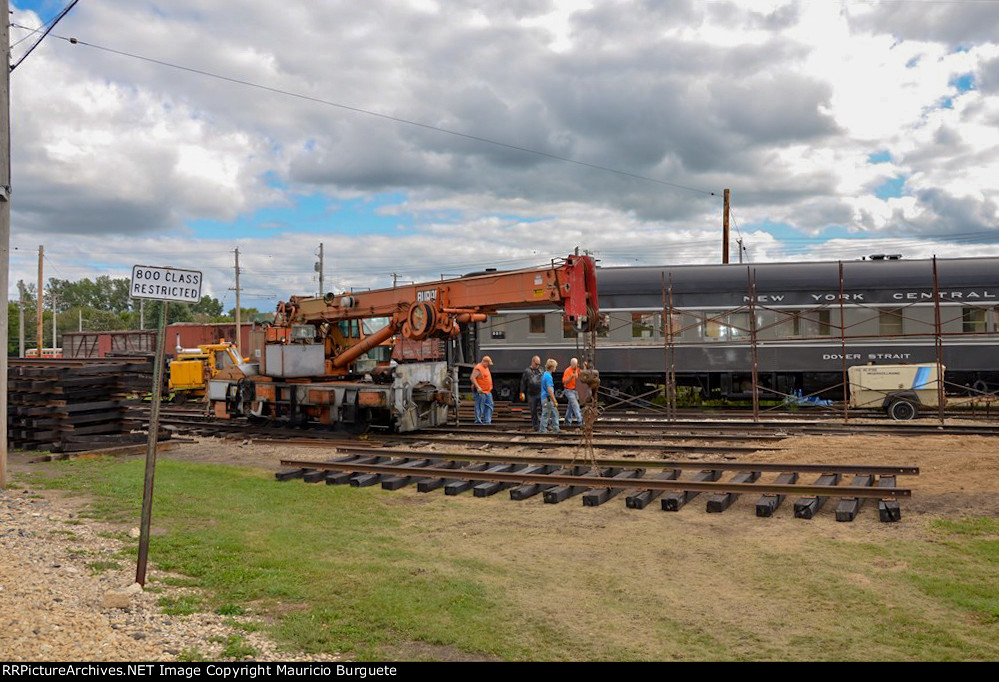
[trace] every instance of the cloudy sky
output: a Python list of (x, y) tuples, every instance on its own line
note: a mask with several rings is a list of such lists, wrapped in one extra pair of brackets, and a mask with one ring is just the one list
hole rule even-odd
[[(587, 248), (608, 265), (721, 262), (722, 189), (732, 191), (732, 261), (741, 237), (746, 261), (851, 258), (882, 251), (915, 257), (999, 254), (999, 1), (721, 0), (626, 1), (580, 0), (238, 1), (230, 0), (82, 0), (12, 75), (12, 282), (36, 280), (38, 245), (45, 245), (46, 275), (64, 279), (129, 274), (133, 263), (204, 270), (208, 292), (232, 305), (234, 249), (240, 252), (244, 304), (269, 310), (277, 299), (319, 290), (314, 266), (321, 241), (325, 248), (326, 289), (390, 285), (393, 277), (422, 280), (489, 267), (520, 267)], [(68, 0), (11, 0), (15, 62)]]

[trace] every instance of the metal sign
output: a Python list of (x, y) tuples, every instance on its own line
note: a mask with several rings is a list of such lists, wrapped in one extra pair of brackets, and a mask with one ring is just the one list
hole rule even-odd
[(134, 265), (132, 273), (130, 292), (131, 298), (139, 298), (190, 303), (198, 303), (201, 298), (201, 291), (203, 276), (201, 272), (167, 267), (161, 267)]
[(165, 336), (168, 302), (195, 303), (200, 302), (203, 277), (202, 272), (165, 267), (134, 265), (129, 294), (132, 298), (162, 300), (153, 379), (152, 401), (150, 406), (144, 486), (140, 525), (140, 538), (135, 582), (145, 586), (151, 521), (156, 454), (159, 426), (159, 408), (162, 397), (165, 348)]

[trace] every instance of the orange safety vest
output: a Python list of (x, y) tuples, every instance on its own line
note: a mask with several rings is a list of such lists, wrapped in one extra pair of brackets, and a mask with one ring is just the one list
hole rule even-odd
[(565, 371), (562, 378), (563, 388), (571, 390), (575, 390), (576, 379), (580, 373), (580, 369), (578, 367), (574, 369), (570, 366)]
[(480, 362), (473, 368), (479, 372), (479, 373), (475, 380), (476, 383), (483, 392), (492, 392), (493, 384), (490, 370)]

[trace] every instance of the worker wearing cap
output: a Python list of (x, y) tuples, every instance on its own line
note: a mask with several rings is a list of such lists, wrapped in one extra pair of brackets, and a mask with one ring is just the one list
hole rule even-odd
[(541, 391), (542, 411), (540, 429), (540, 433), (560, 433), (559, 422), (558, 406), (554, 389), (554, 382), (552, 374), (557, 368), (557, 361), (553, 359), (548, 359), (545, 366), (545, 371), (542, 376)]
[(582, 416), (579, 403), (576, 383), (580, 373), (577, 358), (571, 358), (569, 367), (567, 367), (563, 375), (562, 380), (564, 390), (563, 393), (567, 402), (567, 409), (565, 421), (566, 425), (570, 425), (574, 423), (581, 424), (582, 420)]
[(491, 420), (494, 406), (492, 395), (493, 384), (490, 369), (493, 360), (488, 356), (484, 356), (480, 362), (474, 366), (470, 377), (475, 396), (475, 424), (491, 424)]

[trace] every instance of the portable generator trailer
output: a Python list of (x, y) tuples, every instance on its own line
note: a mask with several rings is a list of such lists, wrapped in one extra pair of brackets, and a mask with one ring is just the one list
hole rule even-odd
[(938, 375), (936, 362), (906, 365), (859, 365), (848, 368), (850, 408), (873, 408), (882, 410), (894, 420), (910, 420), (916, 417), (920, 408), (935, 408), (939, 406), (941, 393), (939, 381), (943, 381), (944, 367), (940, 366), (940, 375)]

